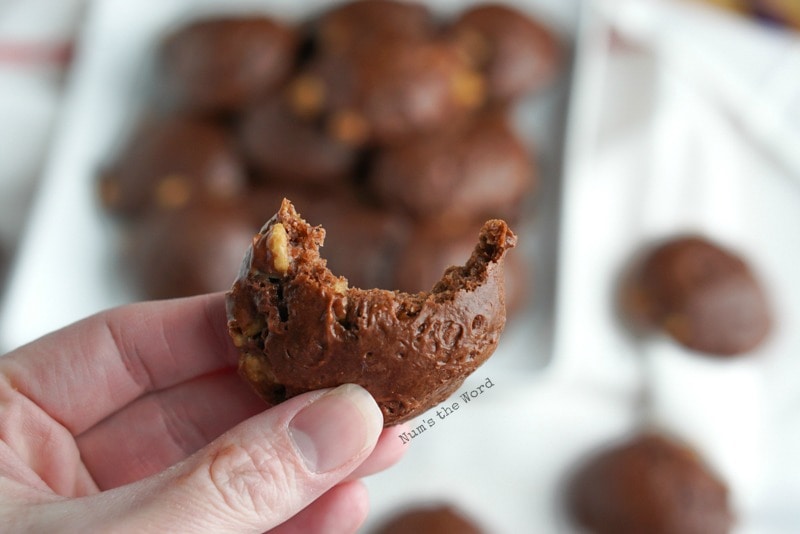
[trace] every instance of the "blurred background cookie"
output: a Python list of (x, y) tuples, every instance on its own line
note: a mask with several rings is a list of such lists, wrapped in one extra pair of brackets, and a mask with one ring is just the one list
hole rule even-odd
[(418, 136), (378, 151), (367, 179), (367, 186), (381, 203), (389, 209), (404, 213), (416, 219), (433, 219), (448, 225), (494, 217), (505, 218), (512, 221), (517, 217), (526, 193), (531, 192), (535, 178), (535, 170), (532, 156), (510, 124), (505, 110), (492, 109), (426, 136)]
[(372, 531), (372, 534), (480, 534), (484, 531), (470, 518), (462, 511), (451, 505), (445, 504), (416, 505), (402, 511), (398, 512)]
[(164, 41), (160, 51), (161, 70), (160, 79), (168, 99), (178, 108), (195, 112), (213, 113), (237, 111), (248, 103), (273, 91), (289, 74), (294, 66), (298, 39), (294, 29), (275, 19), (261, 16), (217, 17), (196, 21), (177, 30)]
[(232, 204), (198, 204), (179, 211), (162, 212), (140, 220), (129, 229), (121, 259), (125, 270), (135, 285), (142, 298), (151, 299), (173, 298), (228, 290), (235, 279), (242, 260), (243, 250), (247, 249), (258, 229), (248, 212)]
[(449, 31), (455, 43), (474, 68), (485, 75), (488, 95), (492, 100), (503, 101), (514, 100), (548, 85), (553, 82), (561, 59), (560, 47), (553, 33), (544, 25), (509, 5), (493, 3), (478, 5), (464, 11), (451, 26)]
[[(100, 179), (100, 196), (106, 211), (123, 219), (123, 230), (139, 257), (128, 262), (135, 288), (145, 298), (185, 295), (222, 289), (215, 274), (231, 261), (223, 250), (210, 266), (201, 261), (201, 248), (216, 249), (207, 239), (239, 240), (243, 234), (256, 232), (286, 196), (309, 222), (330, 229), (324, 252), (331, 269), (347, 278), (354, 287), (429, 291), (447, 267), (467, 260), (481, 225), (490, 218), (503, 218), (517, 229), (536, 183), (536, 160), (511, 124), (509, 106), (486, 102), (487, 76), (499, 76), (501, 85), (515, 79), (513, 99), (535, 90), (534, 84), (520, 81), (514, 71), (531, 67), (529, 43), (542, 37), (535, 33), (536, 23), (515, 10), (486, 5), (486, 16), (506, 24), (519, 50), (511, 50), (493, 22), (484, 28), (468, 13), (450, 26), (423, 4), (393, 0), (359, 0), (338, 4), (291, 25), (266, 16), (218, 16), (190, 22), (166, 35), (156, 50), (161, 69), (159, 82), (179, 115), (148, 117), (138, 126)], [(531, 271), (521, 253), (507, 262), (508, 313), (523, 308)], [(507, 74), (491, 74), (488, 59), (479, 65), (454, 36), (475, 31), (492, 46), (493, 60)], [(174, 278), (194, 265), (199, 273)], [(468, 11), (484, 14), (479, 6)], [(210, 209), (206, 220), (199, 212)]]
[(726, 485), (711, 472), (693, 450), (684, 445), (655, 434), (643, 434), (597, 453), (580, 466), (568, 483), (566, 498), (568, 511), (581, 526), (596, 534), (723, 534), (731, 531), (733, 520)]
[(380, 46), (362, 47), (345, 54), (321, 53), (289, 86), (290, 101), (297, 114), (309, 116), (323, 116), (330, 134), (341, 141), (357, 146), (367, 143), (391, 143), (416, 134), (434, 131), (478, 108), (484, 101), (483, 79), (465, 62), (452, 45), (442, 40), (420, 40), (389, 39), (380, 41)]
[(322, 14), (313, 26), (314, 30), (315, 48), (327, 54), (350, 54), (366, 47), (379, 46), (381, 42), (399, 40), (426, 40), (433, 36), (436, 30), (436, 24), (430, 9), (423, 4), (412, 1), (382, 0), (358, 0), (343, 3)]
[(123, 145), (115, 160), (101, 176), (99, 185), (101, 201), (109, 213), (127, 217), (140, 216), (147, 212), (179, 209), (191, 204), (202, 202), (228, 201), (243, 193), (248, 185), (245, 170), (228, 131), (215, 123), (204, 119), (186, 116), (171, 117), (152, 117), (144, 120)]
[(353, 147), (330, 136), (317, 121), (305, 119), (294, 114), (281, 96), (275, 95), (251, 106), (244, 112), (239, 131), (239, 139), (246, 159), (258, 173), (261, 181), (325, 187), (345, 187), (352, 174), (358, 155)]
[(766, 337), (772, 326), (772, 315), (764, 290), (749, 266), (736, 254), (705, 238), (698, 236), (683, 236), (670, 239), (647, 252), (623, 287), (623, 306), (632, 319), (639, 323), (663, 330), (679, 343), (690, 349), (711, 355), (732, 356), (747, 353), (757, 347)]

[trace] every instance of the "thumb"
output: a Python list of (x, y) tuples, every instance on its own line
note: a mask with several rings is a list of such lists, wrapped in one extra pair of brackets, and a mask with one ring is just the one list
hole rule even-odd
[(349, 384), (331, 390), (317, 391), (295, 397), (243, 422), (186, 460), (162, 473), (139, 482), (76, 501), (63, 501), (55, 506), (81, 505), (87, 508), (78, 512), (70, 510), (67, 517), (86, 522), (75, 530), (102, 531), (109, 526), (111, 530), (205, 532), (262, 532), (283, 523), (341, 481), (368, 457), (377, 442), (383, 426), (382, 414), (371, 395), (360, 386)]

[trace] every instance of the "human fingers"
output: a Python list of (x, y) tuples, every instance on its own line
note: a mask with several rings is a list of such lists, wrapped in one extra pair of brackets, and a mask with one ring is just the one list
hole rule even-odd
[(86, 430), (146, 392), (166, 388), (201, 375), (236, 365), (237, 353), (227, 334), (224, 293), (182, 299), (132, 304), (97, 314), (44, 337), (12, 352), (0, 359), (0, 374), (4, 375), (15, 390), (26, 397), (75, 435)]
[(293, 534), (326, 533), (346, 534), (356, 532), (363, 523), (367, 516), (369, 505), (367, 490), (362, 481), (355, 480), (342, 483), (334, 487), (295, 516), (270, 531), (269, 534)]
[[(235, 425), (267, 408), (266, 404), (242, 381), (234, 369), (198, 378), (142, 397), (77, 437), (76, 442), (84, 464), (100, 489), (109, 489), (136, 481), (159, 472), (189, 456)], [(407, 447), (396, 436), (403, 431), (399, 426), (383, 431), (373, 452), (350, 478), (356, 479), (382, 470), (397, 462)]]
[(185, 459), (236, 425), (269, 407), (243, 382), (234, 368), (191, 380), (163, 390), (152, 392), (139, 398), (75, 438), (82, 460), (100, 490), (109, 489), (136, 481), (159, 472)]
[(163, 473), (129, 485), (88, 497), (40, 505), (39, 513), (30, 515), (31, 530), (41, 530), (57, 525), (64, 531), (104, 531), (112, 528), (117, 531), (262, 532), (282, 524), (342, 481), (366, 459), (374, 448), (382, 429), (383, 419), (378, 406), (366, 390), (357, 385), (344, 385), (335, 389), (307, 393), (293, 398), (251, 418), (232, 429), (188, 459)]

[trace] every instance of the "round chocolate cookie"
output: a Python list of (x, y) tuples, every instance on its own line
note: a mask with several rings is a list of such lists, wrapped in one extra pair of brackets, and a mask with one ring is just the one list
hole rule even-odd
[(419, 136), (402, 143), (384, 148), (378, 152), (368, 179), (368, 187), (385, 206), (405, 213), (416, 219), (434, 219), (451, 224), (491, 217), (514, 218), (526, 192), (532, 189), (535, 170), (528, 151), (510, 125), (505, 113), (499, 110), (488, 110), (463, 123), (427, 136)]
[(264, 174), (267, 180), (320, 187), (342, 186), (352, 172), (356, 161), (357, 153), (354, 148), (331, 137), (317, 123), (300, 118), (293, 114), (280, 96), (274, 96), (253, 106), (246, 111), (241, 122), (239, 135), (245, 156), (251, 164)]
[(733, 253), (699, 236), (686, 236), (671, 239), (649, 251), (624, 285), (623, 304), (631, 318), (642, 324), (661, 329), (687, 348), (711, 355), (730, 356), (746, 353), (752, 350), (765, 339), (771, 328), (771, 312), (763, 289), (746, 263)]
[(160, 51), (164, 88), (168, 98), (179, 108), (199, 112), (230, 112), (239, 110), (249, 102), (269, 93), (285, 80), (294, 66), (298, 39), (293, 29), (276, 20), (260, 16), (218, 17), (194, 22), (177, 30), (165, 40)]
[(377, 289), (348, 288), (347, 280), (332, 274), (318, 253), (326, 232), (320, 227), (312, 227), (299, 217), (290, 202), (285, 200), (277, 214), (263, 227), (246, 254), (239, 276), (228, 295), (228, 326), (232, 339), (240, 351), (240, 370), (243, 376), (269, 404), (275, 404), (304, 392), (349, 383), (360, 384), (370, 392), (380, 407), (387, 427), (410, 419), (448, 398), (466, 378), (493, 353), (505, 324), (503, 257), (516, 243), (516, 237), (503, 221), (495, 220), (485, 223), (474, 252), (464, 266), (449, 268), (430, 293), (409, 294)]
[(357, 146), (368, 142), (389, 143), (422, 132), (430, 132), (464, 116), (481, 105), (484, 99), (483, 80), (462, 58), (453, 45), (438, 41), (412, 41), (399, 39), (381, 41), (379, 46), (359, 48), (347, 54), (324, 54), (316, 58), (305, 71), (290, 83), (288, 93), (293, 111), (301, 116), (322, 117), (331, 135), (341, 141)]
[(380, 42), (390, 40), (422, 40), (432, 37), (436, 28), (431, 12), (425, 5), (410, 1), (384, 0), (357, 0), (339, 5), (324, 14), (317, 23), (315, 32), (318, 48), (326, 53), (345, 54), (370, 46), (380, 46)]
[(643, 435), (602, 452), (587, 461), (570, 480), (567, 490), (567, 502), (570, 513), (582, 526), (597, 534), (721, 534), (729, 532), (734, 521), (728, 500), (727, 488), (701, 461), (693, 450), (658, 435)]
[(168, 117), (145, 120), (126, 143), (116, 160), (100, 178), (100, 195), (102, 203), (110, 213), (125, 216), (139, 215), (145, 212), (173, 210), (197, 203), (227, 201), (241, 194), (246, 189), (246, 175), (235, 148), (226, 131), (215, 123), (201, 119), (186, 117)]
[(489, 98), (504, 101), (516, 99), (549, 84), (555, 76), (560, 62), (560, 49), (555, 37), (544, 25), (511, 7), (499, 4), (482, 4), (465, 11), (450, 28), (450, 34), (458, 46), (476, 69), (485, 74)]
[(403, 511), (392, 517), (372, 532), (372, 534), (479, 534), (483, 532), (475, 523), (453, 507), (448, 505), (429, 505), (416, 507)]
[(236, 278), (241, 261), (241, 251), (250, 245), (258, 229), (247, 212), (236, 205), (196, 205), (181, 211), (160, 213), (137, 222), (132, 229), (123, 259), (127, 271), (134, 283), (135, 289), (142, 298), (155, 299), (182, 297), (226, 290)]

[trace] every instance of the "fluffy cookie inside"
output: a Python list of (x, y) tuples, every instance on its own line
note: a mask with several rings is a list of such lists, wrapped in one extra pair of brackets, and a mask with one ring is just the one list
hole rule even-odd
[(356, 382), (372, 393), (382, 410), (386, 426), (412, 418), (448, 397), (469, 375), (493, 353), (505, 324), (503, 261), (506, 251), (516, 245), (516, 237), (504, 221), (490, 220), (482, 228), (475, 250), (464, 266), (450, 267), (431, 291), (412, 294), (388, 290), (350, 288), (346, 279), (332, 274), (318, 252), (326, 234), (323, 228), (311, 226), (302, 219), (288, 200), (284, 200), (278, 213), (265, 224), (245, 256), (239, 276), (228, 295), (229, 332), (241, 352), (240, 369), (243, 376), (268, 403), (278, 403), (302, 392)]

